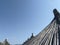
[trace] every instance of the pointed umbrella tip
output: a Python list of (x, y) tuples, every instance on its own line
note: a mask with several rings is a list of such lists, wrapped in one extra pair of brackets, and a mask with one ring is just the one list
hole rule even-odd
[(32, 32), (31, 38), (35, 37), (34, 36)]
[(56, 10), (58, 9), (54, 9), (53, 11), (55, 18), (53, 18), (57, 20), (56, 21), (59, 25), (60, 23), (60, 13)]
[(54, 8), (53, 11), (57, 10), (58, 9)]
[(56, 8), (54, 9), (53, 10), (54, 15), (58, 12)]
[(53, 10), (54, 15), (56, 18), (59, 14), (59, 13), (56, 8), (54, 9)]

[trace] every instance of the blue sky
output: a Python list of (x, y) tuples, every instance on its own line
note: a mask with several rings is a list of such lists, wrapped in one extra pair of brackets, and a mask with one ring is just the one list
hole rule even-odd
[(46, 27), (51, 21), (54, 17), (53, 13), (53, 9), (56, 8), (59, 12), (60, 10), (60, 0), (0, 0), (0, 41), (2, 41), (7, 38), (8, 40), (11, 44), (15, 44), (20, 43), (20, 44), (24, 42), (26, 40), (31, 36), (31, 33), (35, 33), (33, 34), (36, 35)]

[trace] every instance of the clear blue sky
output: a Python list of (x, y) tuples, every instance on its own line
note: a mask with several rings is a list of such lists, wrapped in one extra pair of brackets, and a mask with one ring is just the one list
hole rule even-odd
[(22, 43), (26, 40), (31, 36), (31, 33), (35, 33), (33, 34), (36, 35), (43, 29), (45, 28), (43, 27), (45, 27), (50, 23), (54, 16), (52, 11), (53, 11), (54, 8), (57, 8), (60, 12), (60, 0), (0, 0), (0, 41), (3, 41), (6, 37), (11, 44)]

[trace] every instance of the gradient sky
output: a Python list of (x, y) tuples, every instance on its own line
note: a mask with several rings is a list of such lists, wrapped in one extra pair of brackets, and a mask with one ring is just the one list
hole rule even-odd
[(56, 8), (59, 12), (60, 10), (60, 0), (0, 0), (0, 41), (5, 41), (3, 40), (7, 38), (10, 43), (13, 44), (17, 44), (17, 43), (21, 44), (28, 39), (31, 35), (31, 33), (35, 33), (33, 34), (36, 35), (46, 27), (51, 21), (54, 17), (53, 13), (53, 9)]

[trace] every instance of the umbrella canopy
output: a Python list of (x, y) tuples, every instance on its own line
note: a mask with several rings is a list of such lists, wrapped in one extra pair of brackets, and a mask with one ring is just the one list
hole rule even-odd
[(60, 43), (60, 13), (56, 10), (58, 9), (54, 9), (53, 12), (55, 17), (54, 18), (49, 25), (42, 30), (38, 35), (34, 36), (28, 40), (24, 43), (22, 44), (25, 45), (60, 45), (59, 41)]

